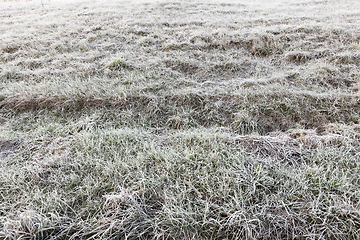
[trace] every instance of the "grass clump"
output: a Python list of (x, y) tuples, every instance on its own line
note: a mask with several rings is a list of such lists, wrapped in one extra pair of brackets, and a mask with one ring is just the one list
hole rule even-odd
[(118, 60), (115, 60), (109, 64), (108, 68), (113, 71), (119, 71), (125, 69), (132, 70), (133, 68), (133, 66), (129, 65), (125, 60), (121, 59), (116, 59)]

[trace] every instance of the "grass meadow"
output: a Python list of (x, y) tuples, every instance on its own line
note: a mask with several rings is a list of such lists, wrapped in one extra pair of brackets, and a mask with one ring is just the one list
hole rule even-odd
[(205, 239), (360, 239), (360, 2), (356, 0), (257, 0), (251, 1), (239, 0), (129, 1), (125, 0), (83, 1), (34, 0), (30, 1), (0, 1), (0, 239), (8, 240), (21, 239), (172, 239), (176, 240)]

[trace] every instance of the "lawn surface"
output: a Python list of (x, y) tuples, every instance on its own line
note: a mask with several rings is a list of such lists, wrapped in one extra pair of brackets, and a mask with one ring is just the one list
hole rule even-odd
[(77, 1), (33, 1), (27, 2), (0, 2), (0, 239), (298, 239), (360, 239), (360, 2), (354, 0), (230, 1)]

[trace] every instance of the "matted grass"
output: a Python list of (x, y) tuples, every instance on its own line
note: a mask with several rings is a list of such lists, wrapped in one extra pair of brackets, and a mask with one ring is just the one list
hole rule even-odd
[(334, 1), (216, 1), (131, 1), (41, 1), (0, 3), (0, 87), (0, 238), (7, 239), (359, 239), (360, 233), (360, 164), (360, 96), (359, 92), (360, 36), (360, 1), (345, 1), (340, 4)]

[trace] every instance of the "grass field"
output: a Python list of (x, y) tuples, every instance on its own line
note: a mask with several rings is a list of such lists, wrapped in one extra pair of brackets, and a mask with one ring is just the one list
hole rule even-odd
[(0, 2), (0, 239), (333, 239), (360, 239), (360, 2), (356, 0), (204, 1), (197, 0), (173, 1), (43, 1)]

